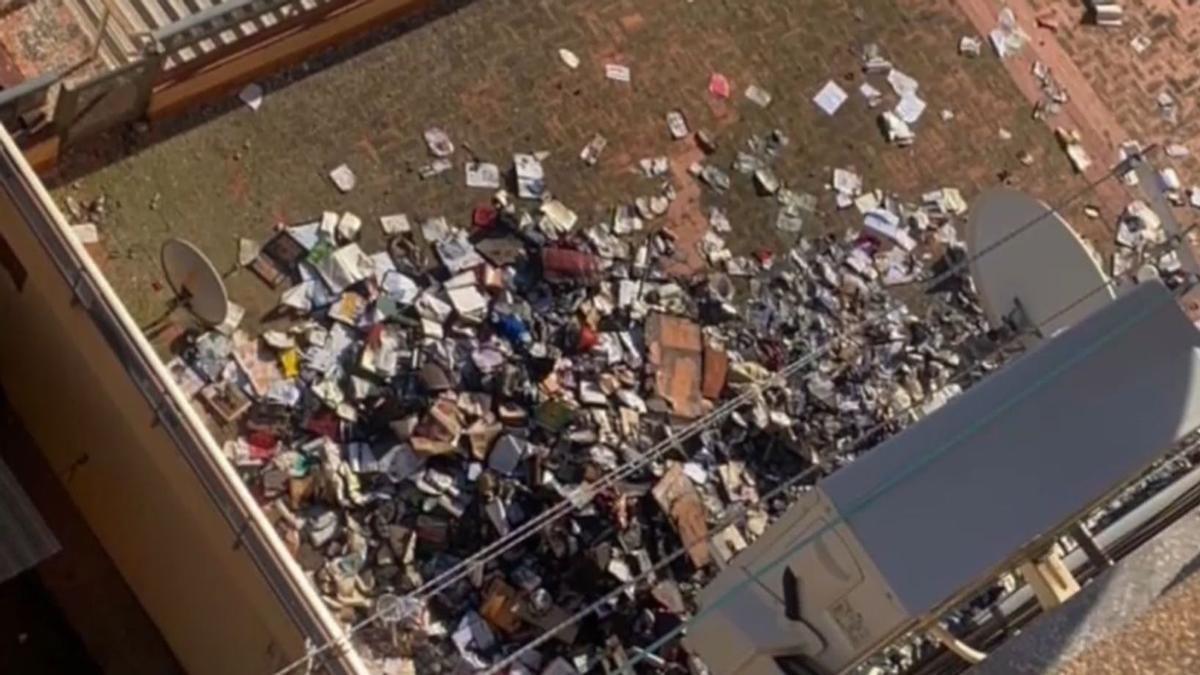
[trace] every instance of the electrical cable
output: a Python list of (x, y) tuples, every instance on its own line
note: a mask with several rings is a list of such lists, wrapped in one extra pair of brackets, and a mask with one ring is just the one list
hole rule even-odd
[[(993, 409), (963, 432), (958, 434), (897, 473), (884, 479), (866, 495), (809, 534), (755, 572), (740, 580), (697, 613), (670, 630), (641, 651), (622, 667), (621, 672), (632, 672), (633, 666), (653, 654), (683, 632), (691, 625), (719, 608), (732, 597), (792, 557), (802, 548), (864, 510), (880, 498), (959, 446), (963, 442), (998, 419), (1011, 408), (1043, 388), (1109, 342), (1124, 333), (1164, 305), (1161, 301), (1150, 305), (1132, 318), (1126, 320), (1091, 344), (1077, 352), (1009, 400)], [(1178, 298), (1170, 293), (1166, 302), (1174, 302)]]
[[(832, 349), (837, 340), (833, 339), (816, 346), (813, 350), (762, 380), (747, 385), (746, 390), (666, 438), (638, 457), (609, 471), (593, 482), (577, 488), (556, 504), (407, 594), (402, 599), (424, 601), (466, 577), (475, 569), (490, 562), (538, 533), (543, 529), (591, 500), (602, 491), (660, 457), (668, 451), (720, 421), (743, 405), (754, 401), (762, 390), (777, 386)], [(1008, 234), (928, 280), (927, 288), (935, 288), (941, 283), (966, 271), (970, 264), (991, 253), (1024, 232), (1046, 220), (1047, 214), (1057, 214), (1107, 179), (1129, 170), (1129, 160), (1115, 165), (1108, 171), (1048, 209), (1047, 213), (1038, 215)], [(347, 644), (354, 634), (374, 623), (390, 609), (376, 611), (347, 628), (343, 635), (334, 640), (328, 640), (302, 657), (276, 671), (273, 675), (284, 675), (330, 649)], [(870, 320), (863, 320), (851, 330), (860, 330), (870, 324)], [(1143, 155), (1158, 149), (1155, 145), (1149, 147)]]
[[(520, 660), (521, 656), (539, 647), (551, 639), (562, 629), (576, 623), (597, 610), (628, 589), (634, 587), (677, 559), (689, 550), (690, 546), (681, 546), (649, 569), (614, 589), (599, 599), (553, 627), (545, 630), (542, 635), (488, 668), (483, 675), (492, 675)], [(1085, 293), (1039, 323), (1017, 332), (991, 350), (980, 361), (986, 361), (1000, 354), (1025, 337), (1036, 334), (1039, 330), (1106, 289), (1119, 283), (1120, 279), (1111, 279)], [(796, 483), (811, 475), (820, 466), (812, 466), (788, 479), (760, 497), (751, 507), (766, 502)], [(738, 504), (735, 513), (728, 515), (717, 525), (710, 530), (709, 541), (728, 526), (745, 518), (750, 511), (746, 504)], [(942, 386), (937, 393), (945, 392), (959, 380), (965, 380), (977, 367), (973, 365), (962, 370)], [(881, 422), (856, 437), (849, 447), (857, 447), (860, 442), (870, 438), (889, 423)], [(921, 405), (914, 401), (896, 413), (895, 417), (900, 417)]]

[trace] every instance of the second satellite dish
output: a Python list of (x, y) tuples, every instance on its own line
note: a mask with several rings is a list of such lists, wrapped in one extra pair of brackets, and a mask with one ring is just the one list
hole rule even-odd
[(160, 253), (163, 270), (167, 280), (175, 294), (178, 305), (183, 306), (199, 320), (210, 326), (222, 325), (228, 315), (229, 299), (221, 276), (212, 263), (195, 245), (180, 239), (171, 239), (164, 243)]
[(1102, 268), (1067, 222), (1044, 203), (1016, 190), (996, 188), (984, 192), (974, 204), (966, 235), (968, 254), (971, 258), (970, 270), (981, 298), (981, 302), (990, 323), (998, 327), (1007, 321), (1043, 337), (1050, 337), (1111, 302), (1116, 296)]

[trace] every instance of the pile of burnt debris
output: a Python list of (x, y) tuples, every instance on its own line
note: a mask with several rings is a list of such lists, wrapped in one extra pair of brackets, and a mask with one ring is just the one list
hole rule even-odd
[[(232, 302), (224, 324), (189, 336), (168, 368), (219, 428), (228, 457), (334, 615), (351, 629), (358, 652), (387, 675), (492, 672), (556, 675), (623, 670), (635, 658), (638, 672), (707, 672), (677, 641), (649, 649), (694, 614), (699, 590), (818, 480), (957, 395), (1020, 349), (1013, 329), (988, 327), (964, 267), (968, 253), (958, 237), (968, 204), (954, 187), (904, 197), (871, 187), (854, 168), (825, 168), (826, 191), (818, 196), (789, 184), (778, 161), (792, 146), (787, 133), (776, 128), (728, 143), (671, 109), (661, 121), (663, 142), (696, 145), (689, 167), (660, 154), (632, 163), (648, 186), (598, 222), (550, 191), (543, 151), (515, 154), (506, 166), (482, 160), (438, 127), (423, 134), (429, 155), (415, 173), (423, 180), (455, 177), (491, 198), (461, 215), (373, 214), (377, 223), (350, 212), (331, 212), (277, 229), (265, 242), (240, 241), (239, 262), (280, 293), (276, 316), (262, 330), (241, 328), (246, 312)], [(861, 102), (891, 145), (911, 146), (931, 94), (870, 43), (861, 49), (862, 78), (855, 95), (830, 78), (811, 101), (831, 118)], [(1151, 265), (1168, 280), (1186, 267), (1175, 252), (1160, 249), (1178, 234), (1149, 204), (1136, 200), (1120, 215), (1111, 267), (1114, 279)], [(894, 644), (863, 666), (871, 674), (900, 672), (932, 650), (932, 641), (918, 634)], [(1043, 95), (1034, 115), (1052, 119), (1071, 99), (1049, 68), (1038, 61), (1032, 69)], [(1019, 53), (1029, 39), (1006, 8), (987, 39), (1000, 59)], [(740, 222), (725, 209), (727, 194), (749, 186), (770, 208), (767, 222)], [(86, 208), (66, 198), (78, 239), (91, 244), (108, 209), (102, 199)], [(1185, 188), (1170, 168), (1158, 176), (1170, 204), (1200, 206), (1200, 187)], [(1078, 172), (1092, 165), (1078, 133), (1062, 129), (1059, 141)], [(591, 134), (577, 155), (584, 170), (599, 163), (610, 141)], [(343, 164), (328, 173), (333, 189), (352, 193), (359, 178)], [(722, 100), (734, 96), (729, 78), (713, 73), (708, 94)], [(605, 64), (612, 87), (631, 84), (630, 66)], [(980, 57), (985, 40), (965, 35), (957, 47), (965, 58)], [(743, 96), (760, 109), (773, 105), (771, 93), (751, 84)], [(263, 89), (253, 84), (239, 96), (254, 111), (263, 105)], [(363, 230), (376, 226), (387, 244), (371, 251)], [(856, 226), (823, 236), (832, 215)], [(786, 245), (745, 247), (760, 232)], [(580, 58), (565, 48), (558, 53), (566, 68), (580, 68)], [(685, 189), (705, 206), (677, 204)], [(1115, 512), (1136, 500), (1123, 494), (1110, 508)], [(1158, 100), (1165, 116), (1176, 108), (1168, 96)], [(975, 601), (988, 604), (1006, 580)], [(1172, 144), (1167, 155), (1182, 158), (1188, 149)], [(1145, 480), (1151, 487), (1178, 463)]]
[[(1003, 337), (986, 328), (967, 277), (952, 274), (930, 289), (924, 281), (965, 256), (954, 226), (967, 207), (956, 189), (938, 189), (910, 203), (865, 186), (854, 171), (836, 169), (825, 197), (792, 191), (772, 172), (772, 161), (788, 144), (776, 130), (747, 140), (727, 172), (714, 162), (698, 163), (691, 172), (716, 198), (739, 173), (778, 207), (773, 226), (793, 242), (784, 250), (737, 256), (721, 238), (736, 227), (719, 207), (711, 208), (708, 231), (696, 244), (708, 267), (692, 274), (677, 274), (681, 243), (661, 218), (676, 195), (663, 157), (640, 162), (647, 176), (663, 177), (661, 190), (614, 210), (610, 221), (586, 226), (571, 208), (549, 193), (538, 154), (517, 155), (506, 177), (495, 165), (466, 162), (467, 184), (495, 188), (494, 196), (460, 224), (441, 217), (382, 216), (387, 250), (363, 251), (360, 217), (347, 212), (281, 229), (261, 246), (245, 243), (242, 262), (281, 290), (280, 313), (291, 320), (256, 336), (237, 329), (238, 311), (225, 325), (192, 337), (171, 370), (228, 432), (226, 451), (333, 612), (349, 626), (368, 620), (354, 636), (361, 652), (388, 673), (477, 671), (503, 664), (504, 672), (565, 673), (616, 667), (687, 618), (703, 582), (757, 537), (807, 486), (968, 386), (1002, 359)], [(862, 227), (844, 235), (804, 238), (803, 223), (821, 221), (820, 202), (860, 214)], [(639, 669), (704, 668), (674, 646), (645, 657)], [(456, 150), (445, 132), (430, 130), (431, 172), (448, 170)], [(340, 166), (330, 177), (341, 191), (354, 189), (354, 172)], [(522, 646), (547, 633), (554, 637), (517, 655)], [(582, 160), (604, 148), (593, 140)]]

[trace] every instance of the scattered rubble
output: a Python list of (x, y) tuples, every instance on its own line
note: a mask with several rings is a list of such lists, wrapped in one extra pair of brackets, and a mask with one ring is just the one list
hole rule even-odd
[(769, 107), (773, 99), (770, 93), (757, 85), (750, 85), (745, 92), (745, 97), (760, 107), (765, 108)]
[(499, 168), (496, 164), (481, 162), (467, 162), (465, 166), (465, 182), (468, 187), (493, 190), (500, 188), (501, 180)]
[(357, 181), (355, 174), (346, 164), (342, 164), (333, 169), (329, 174), (330, 179), (338, 190), (343, 193), (347, 193), (353, 190), (356, 185)]
[[(226, 448), (335, 612), (348, 622), (360, 619), (613, 469), (640, 456), (682, 422), (700, 418), (721, 401), (825, 342), (837, 345), (833, 354), (797, 375), (798, 388), (774, 388), (661, 459), (655, 460), (510, 555), (433, 598), (417, 627), (429, 642), (423, 646), (373, 639), (367, 648), (378, 658), (413, 658), (420, 673), (450, 659), (478, 668), (576, 610), (586, 599), (635, 577), (679, 544), (687, 548), (687, 564), (664, 571), (605, 612), (601, 622), (683, 610), (714, 558), (746, 545), (761, 529), (732, 527), (709, 545), (710, 524), (735, 502), (778, 516), (786, 503), (755, 505), (754, 495), (805, 465), (846, 462), (885, 432), (904, 425), (903, 411), (949, 381), (960, 361), (958, 351), (983, 329), (968, 293), (951, 300), (963, 310), (917, 316), (884, 291), (888, 278), (917, 272), (915, 213), (941, 223), (961, 213), (955, 191), (910, 208), (890, 201), (866, 213), (862, 235), (848, 240), (801, 240), (778, 266), (727, 257), (704, 284), (686, 283), (652, 272), (670, 251), (669, 239), (653, 239), (654, 258), (602, 253), (588, 240), (603, 237), (603, 228), (579, 235), (551, 200), (532, 213), (509, 205), (486, 231), (467, 234), (436, 218), (418, 228), (441, 263), (430, 267), (411, 245), (371, 255), (319, 222), (289, 227), (276, 237), (291, 239), (301, 255), (277, 261), (306, 301), (293, 326), (254, 338), (242, 333), (199, 335), (173, 369), (236, 433)], [(605, 647), (571, 631), (543, 656), (546, 661), (582, 653), (601, 659)], [(841, 169), (834, 180), (841, 194), (858, 194), (862, 179)], [(411, 241), (416, 232), (389, 220), (398, 240)], [(741, 293), (729, 278), (743, 278), (750, 288)], [(638, 643), (640, 633), (619, 632), (623, 640)], [(790, 196), (784, 213), (804, 202)]]
[(1156, 102), (1158, 106), (1160, 114), (1163, 120), (1173, 125), (1178, 123), (1179, 107), (1177, 102), (1168, 91), (1162, 91), (1156, 98)]
[(729, 98), (732, 93), (732, 86), (727, 77), (719, 73), (713, 73), (710, 78), (708, 89), (709, 93), (715, 97), (724, 100)]
[(590, 166), (594, 166), (599, 161), (599, 157), (607, 146), (608, 142), (606, 138), (600, 134), (596, 134), (583, 149), (580, 154), (581, 161)]
[(901, 147), (911, 145), (915, 139), (915, 135), (910, 126), (892, 111), (886, 111), (880, 115), (880, 123), (887, 140)]
[(1040, 86), (1042, 97), (1035, 105), (1033, 115), (1034, 119), (1042, 119), (1058, 114), (1069, 99), (1068, 93), (1055, 79), (1050, 68), (1040, 61), (1035, 61), (1032, 67), (1032, 71)]
[[(515, 153), (510, 167), (458, 159), (449, 133), (433, 127), (423, 135), (432, 161), (418, 172), (425, 178), (462, 167), (468, 187), (490, 190), (491, 200), (455, 217), (395, 213), (377, 216), (388, 245), (375, 252), (361, 242), (362, 216), (331, 212), (283, 228), (261, 245), (246, 246), (243, 262), (280, 291), (280, 321), (256, 335), (237, 329), (238, 317), (219, 329), (192, 336), (169, 370), (221, 425), (227, 453), (332, 611), (348, 625), (377, 616), (355, 639), (369, 660), (398, 672), (442, 673), (485, 668), (607, 593), (621, 591), (586, 621), (563, 629), (512, 672), (573, 674), (596, 662), (616, 666), (684, 618), (705, 580), (782, 513), (804, 484), (782, 487), (802, 470), (834, 471), (994, 367), (998, 333), (987, 329), (966, 276), (955, 276), (924, 295), (898, 292), (965, 256), (956, 228), (968, 208), (957, 189), (937, 188), (913, 202), (868, 185), (853, 167), (829, 170), (830, 209), (856, 209), (861, 227), (842, 235), (820, 235), (823, 199), (792, 186), (775, 161), (791, 144), (782, 129), (754, 135), (740, 143), (697, 130), (695, 140), (707, 153), (684, 177), (673, 177), (666, 155), (642, 158), (633, 169), (660, 185), (613, 208), (577, 210), (549, 191), (543, 153)], [(667, 212), (679, 188), (675, 180), (697, 180), (714, 200), (699, 250), (709, 267), (691, 276), (672, 276), (680, 245), (671, 230), (650, 225)], [(739, 228), (720, 205), (723, 192), (751, 187), (774, 207), (773, 224), (790, 242), (782, 250), (734, 253), (723, 238)], [(918, 85), (869, 44), (862, 68), (894, 91), (879, 120), (890, 141), (906, 146), (925, 107)], [(567, 499), (575, 510), (431, 597), (407, 597), (412, 591)], [(1129, 248), (1158, 240), (1150, 215), (1132, 206), (1125, 219)], [(813, 100), (831, 116), (849, 94), (830, 80)], [(693, 135), (681, 111), (667, 115), (669, 136), (682, 142)], [(597, 133), (579, 155), (584, 164), (596, 165), (608, 142)], [(339, 192), (354, 189), (355, 174), (344, 164), (329, 174)], [(660, 670), (682, 665), (685, 655), (665, 652), (645, 662)], [(745, 98), (766, 108), (771, 94), (752, 84)], [(605, 75), (628, 83), (628, 67), (608, 65)], [(601, 482), (613, 471), (636, 464), (619, 482)], [(873, 87), (859, 89), (870, 103), (886, 96)], [(739, 404), (713, 418), (711, 414), (744, 393)], [(707, 423), (695, 433), (680, 432), (697, 419)], [(766, 382), (787, 368), (787, 380)]]
[(883, 56), (882, 48), (876, 43), (868, 43), (862, 48), (861, 57), (864, 73), (871, 74), (885, 73), (894, 70), (892, 63)]
[(972, 36), (963, 36), (960, 40), (958, 48), (960, 54), (969, 57), (977, 57), (981, 55), (982, 51), (982, 42), (979, 38)]
[(1121, 27), (1124, 22), (1124, 10), (1120, 4), (1106, 0), (1086, 0), (1087, 11), (1086, 15), (1088, 20), (1093, 24), (1104, 27)]
[(1111, 264), (1111, 272), (1114, 277), (1131, 273), (1143, 265), (1150, 265), (1155, 269), (1157, 274), (1170, 281), (1169, 277), (1182, 270), (1181, 265), (1174, 251), (1164, 251), (1164, 245), (1168, 240), (1168, 234), (1161, 219), (1148, 204), (1140, 200), (1135, 200), (1129, 203), (1119, 219), (1115, 239), (1117, 247), (1113, 254)]
[(1085, 173), (1090, 167), (1092, 163), (1091, 157), (1083, 146), (1078, 131), (1069, 131), (1059, 126), (1055, 131), (1056, 138), (1071, 162), (1073, 169), (1078, 173)]
[(859, 92), (866, 100), (869, 108), (874, 108), (881, 104), (883, 99), (882, 92), (868, 82), (863, 82), (859, 87)]
[(424, 131), (424, 139), (431, 155), (438, 158), (446, 158), (453, 155), (455, 151), (455, 147), (448, 134), (444, 130), (434, 127)]
[(95, 223), (81, 223), (71, 226), (71, 231), (73, 235), (80, 243), (85, 245), (94, 244), (99, 242), (99, 234)]

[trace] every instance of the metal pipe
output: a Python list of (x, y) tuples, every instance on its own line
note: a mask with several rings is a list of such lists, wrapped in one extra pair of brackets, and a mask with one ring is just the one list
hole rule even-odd
[[(1173, 482), (1120, 517), (1091, 538), (1106, 558), (1121, 557), (1138, 534), (1165, 512), (1181, 503), (1191, 493), (1200, 488), (1200, 466), (1177, 478)], [(963, 634), (978, 643), (991, 641), (998, 632), (1002, 632), (1011, 626), (1024, 624), (1032, 613), (1036, 615), (1037, 605), (1033, 592), (1028, 586), (1022, 586), (994, 604), (966, 618)], [(1094, 570), (1093, 577), (1108, 567), (1097, 568), (1082, 547), (1064, 555), (1064, 564), (1077, 576), (1088, 569)], [(946, 660), (949, 654), (943, 653), (941, 657), (935, 656), (916, 669), (914, 673), (942, 673), (953, 666)], [(952, 673), (960, 669), (954, 666)]]
[(7, 119), (6, 107), (10, 109), (14, 119), (22, 114), (44, 102), (50, 88), (59, 83), (62, 78), (62, 73), (57, 71), (47, 73), (35, 78), (27, 80), (16, 86), (0, 90), (0, 121)]
[[(1133, 534), (1156, 517), (1189, 491), (1200, 486), (1200, 467), (1192, 470), (1127, 513), (1119, 518), (1094, 536), (1095, 543), (1104, 551), (1108, 551), (1121, 540)], [(1023, 586), (999, 602), (995, 608), (1001, 618), (1015, 613), (1024, 603), (1034, 600), (1032, 590)], [(1064, 562), (1072, 572), (1078, 572), (1089, 562), (1087, 553), (1081, 549), (1076, 549), (1064, 556)]]
[(1071, 536), (1086, 554), (1092, 565), (1098, 569), (1104, 569), (1113, 565), (1113, 558), (1099, 546), (1092, 533), (1083, 521), (1078, 521), (1069, 530)]
[(955, 637), (939, 623), (935, 623), (928, 631), (929, 635), (949, 650), (957, 655), (969, 664), (974, 665), (980, 663), (986, 658), (987, 654), (971, 647), (960, 639)]

